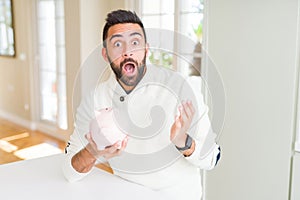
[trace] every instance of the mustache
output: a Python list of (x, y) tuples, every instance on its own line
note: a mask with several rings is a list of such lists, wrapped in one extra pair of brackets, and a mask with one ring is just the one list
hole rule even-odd
[(123, 67), (125, 63), (130, 62), (134, 63), (137, 67), (138, 66), (138, 62), (132, 58), (125, 58), (120, 64), (121, 69)]

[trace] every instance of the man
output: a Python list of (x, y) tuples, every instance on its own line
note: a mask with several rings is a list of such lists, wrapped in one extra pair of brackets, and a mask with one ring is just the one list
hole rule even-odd
[[(74, 133), (71, 135), (69, 144), (65, 151), (67, 155), (63, 167), (64, 174), (69, 181), (76, 181), (87, 175), (98, 160), (103, 158), (109, 162), (115, 174), (132, 182), (146, 186), (159, 191), (170, 199), (180, 199), (198, 200), (202, 197), (201, 180), (199, 169), (212, 169), (216, 164), (220, 156), (220, 149), (214, 140), (215, 136), (211, 129), (207, 107), (204, 103), (200, 90), (196, 91), (201, 85), (192, 86), (190, 81), (185, 79), (176, 72), (154, 66), (146, 66), (146, 56), (148, 52), (148, 47), (145, 30), (141, 21), (137, 15), (131, 11), (117, 10), (108, 14), (103, 32), (103, 43), (102, 56), (110, 65), (113, 72), (109, 79), (99, 84), (90, 96), (83, 99), (77, 111)], [(117, 125), (127, 132), (128, 136), (124, 139), (106, 147), (105, 149), (99, 150), (89, 131), (89, 122), (95, 118), (95, 111), (109, 107), (114, 110)]]

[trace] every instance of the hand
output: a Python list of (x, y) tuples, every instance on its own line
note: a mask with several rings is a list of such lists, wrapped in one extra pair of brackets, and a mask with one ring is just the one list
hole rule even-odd
[[(95, 163), (97, 159), (98, 158), (102, 156), (106, 159), (109, 159), (116, 156), (120, 155), (127, 145), (128, 137), (127, 137), (122, 141), (118, 141), (114, 144), (105, 148), (104, 150), (98, 150), (96, 145), (89, 132), (87, 135), (86, 133), (86, 138), (89, 142), (86, 147), (73, 156), (71, 161), (73, 168), (77, 171), (81, 173), (85, 173), (91, 170)], [(121, 143), (121, 147), (119, 150), (118, 148)]]
[[(105, 159), (109, 159), (116, 156), (119, 156), (124, 149), (126, 148), (128, 140), (128, 136), (124, 137), (126, 138), (121, 141), (118, 141), (112, 145), (108, 146), (104, 149), (102, 150), (98, 150), (97, 146), (90, 133), (87, 133), (85, 136), (89, 143), (88, 144), (85, 148), (93, 155), (96, 159), (100, 157), (104, 157)], [(121, 148), (118, 147), (122, 146), (121, 147)]]
[(187, 135), (188, 134), (186, 134), (192, 122), (194, 116), (195, 110), (193, 106), (191, 101), (183, 101), (181, 105), (179, 107), (179, 116), (178, 114), (175, 118), (175, 121), (172, 126), (171, 128), (170, 139), (177, 147), (184, 147)]

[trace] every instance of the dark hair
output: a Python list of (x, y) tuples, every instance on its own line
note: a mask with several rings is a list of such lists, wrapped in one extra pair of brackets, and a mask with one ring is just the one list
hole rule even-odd
[(119, 9), (111, 12), (107, 14), (106, 23), (103, 29), (103, 46), (106, 47), (106, 44), (107, 34), (110, 27), (117, 24), (128, 23), (133, 23), (137, 24), (142, 28), (145, 39), (145, 41), (147, 41), (146, 38), (145, 30), (142, 22), (138, 16), (137, 17), (136, 13), (128, 10), (123, 10)]

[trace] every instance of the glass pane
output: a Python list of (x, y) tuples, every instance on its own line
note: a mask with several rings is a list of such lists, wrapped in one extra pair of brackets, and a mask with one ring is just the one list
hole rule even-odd
[(45, 18), (38, 20), (38, 31), (39, 43), (42, 44), (55, 44), (55, 22), (53, 18)]
[(163, 15), (161, 18), (161, 24), (160, 28), (171, 30), (174, 30), (174, 15)]
[(45, 95), (53, 94), (57, 94), (57, 82), (56, 73), (54, 72), (40, 72), (40, 77), (42, 81), (41, 80), (40, 90), (42, 95), (47, 94)]
[(8, 42), (8, 38), (7, 40), (8, 36), (6, 30), (6, 25), (4, 23), (0, 23), (0, 34), (1, 40), (0, 47), (1, 51), (0, 52), (1, 54), (5, 54), (5, 53), (7, 50), (9, 45)]
[(57, 57), (58, 73), (61, 74), (65, 74), (66, 72), (66, 65), (65, 52), (65, 48), (64, 46), (62, 47), (58, 47), (57, 50)]
[(55, 3), (55, 16), (58, 17), (63, 18), (64, 16), (64, 0), (56, 0)]
[(183, 14), (181, 15), (181, 19), (180, 32), (187, 36), (191, 38), (195, 41), (197, 40), (201, 41), (202, 35), (202, 26), (203, 14), (201, 13), (193, 13), (189, 14)]
[(180, 0), (181, 6), (180, 10), (183, 12), (194, 12), (203, 13), (203, 0)]
[(41, 119), (46, 120), (52, 121), (56, 121), (57, 105), (57, 90), (56, 77), (56, 73), (48, 72), (41, 72), (39, 77), (43, 80), (41, 83), (40, 87), (41, 99), (40, 97), (41, 105)]
[(59, 75), (58, 78), (58, 91), (57, 91), (59, 95), (59, 100), (61, 101), (65, 101), (66, 99), (66, 76), (64, 75)]
[(160, 29), (154, 28), (156, 29), (146, 29), (150, 47), (149, 57), (149, 61), (153, 64), (166, 67), (168, 68), (172, 68), (173, 60), (174, 39), (174, 33), (173, 31)]
[(154, 28), (152, 29), (146, 29), (148, 40), (149, 44), (151, 48), (159, 48), (164, 49), (168, 51), (172, 51), (174, 47), (174, 32), (169, 30), (166, 30)]
[(52, 72), (56, 72), (56, 56), (55, 47), (53, 44), (52, 46), (48, 45), (43, 45), (39, 47), (39, 51), (40, 55), (39, 60), (39, 66), (41, 70)]
[(55, 6), (54, 1), (39, 1), (38, 4), (37, 12), (38, 18), (54, 18), (55, 12)]
[(43, 120), (47, 120), (53, 122), (57, 121), (56, 120), (57, 114), (57, 96), (55, 95), (43, 95), (41, 98), (41, 119)]
[(157, 15), (155, 16), (144, 16), (142, 19), (145, 27), (148, 28), (159, 28), (163, 29), (174, 30), (174, 15)]
[(197, 42), (192, 40), (189, 38), (185, 36), (180, 34), (180, 36), (179, 34), (177, 38), (178, 40), (178, 53), (181, 55), (186, 56), (184, 55), (189, 55), (193, 54), (193, 53), (195, 50)]
[(64, 19), (62, 18), (60, 18), (56, 20), (56, 44), (59, 45), (65, 45), (65, 38), (64, 23)]
[(66, 130), (68, 129), (67, 118), (67, 107), (66, 100), (64, 101), (60, 100), (62, 101), (59, 101), (58, 117), (58, 124), (59, 128), (64, 129), (62, 130)]
[(174, 12), (174, 0), (162, 0), (143, 0), (142, 3), (142, 13), (146, 15), (153, 14), (173, 14)]
[(66, 79), (65, 74), (66, 70), (65, 47), (65, 35), (64, 6), (64, 0), (37, 0), (38, 26), (39, 56), (40, 82), (40, 103), (41, 111), (40, 115), (41, 119), (56, 122), (60, 128), (67, 129), (66, 94)]
[(180, 33), (185, 35), (180, 37), (178, 45), (180, 53), (183, 57), (185, 61), (181, 59), (177, 60), (178, 65), (179, 63), (180, 69), (179, 69), (183, 74), (190, 75), (200, 75), (201, 61), (201, 47), (202, 37), (203, 29), (202, 31), (203, 19), (203, 0), (180, 0), (181, 7), (180, 8), (180, 20), (179, 29)]
[(174, 9), (175, 11), (174, 7), (175, 9), (174, 2), (176, 1), (172, 0), (162, 0), (161, 3), (161, 13), (174, 14)]
[(142, 13), (145, 14), (156, 14), (160, 13), (160, 5), (161, 0), (142, 0)]
[(58, 118), (57, 116), (58, 122), (58, 126), (62, 129), (67, 129), (67, 107), (66, 102), (67, 104), (66, 93), (66, 76), (64, 75), (59, 75), (58, 80)]
[(151, 48), (149, 52), (149, 61), (153, 64), (158, 66), (162, 66), (168, 68), (173, 68), (173, 54), (168, 51), (164, 51), (163, 49), (155, 48)]
[(143, 23), (145, 28), (160, 28), (160, 16), (144, 16), (142, 19)]

